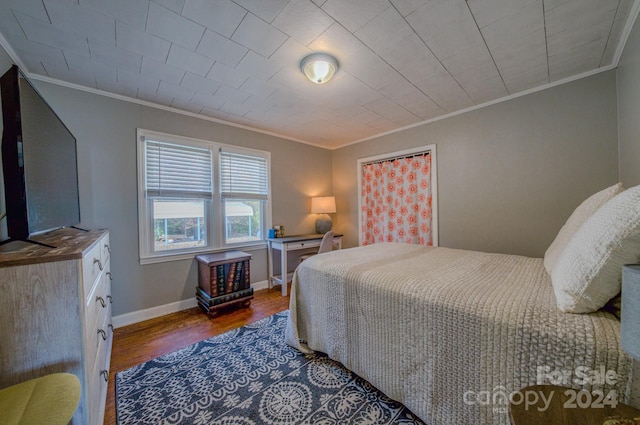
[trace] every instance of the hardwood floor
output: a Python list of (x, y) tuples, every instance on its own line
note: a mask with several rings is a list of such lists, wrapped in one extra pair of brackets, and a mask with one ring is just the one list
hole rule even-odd
[(280, 285), (273, 288), (256, 291), (250, 307), (225, 310), (221, 311), (216, 317), (211, 319), (198, 308), (190, 309), (131, 325), (115, 329), (111, 361), (104, 425), (116, 425), (115, 402), (115, 373), (189, 345), (255, 321), (287, 309), (289, 305), (289, 297), (281, 297)]

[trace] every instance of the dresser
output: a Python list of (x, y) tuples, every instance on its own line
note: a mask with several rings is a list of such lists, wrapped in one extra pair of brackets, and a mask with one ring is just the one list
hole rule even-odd
[(80, 379), (82, 390), (80, 402), (71, 422), (75, 425), (103, 425), (113, 330), (110, 311), (112, 306), (109, 233), (105, 231), (86, 231), (70, 228), (65, 228), (32, 237), (42, 245), (16, 241), (0, 247), (0, 320), (2, 327), (0, 334), (0, 389), (31, 379), (57, 372), (71, 372)]

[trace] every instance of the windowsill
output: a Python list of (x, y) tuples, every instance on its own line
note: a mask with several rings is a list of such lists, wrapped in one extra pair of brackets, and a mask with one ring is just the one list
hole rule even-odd
[(139, 260), (140, 265), (144, 265), (192, 259), (197, 255), (204, 254), (229, 251), (233, 250), (254, 251), (264, 249), (267, 247), (266, 241), (260, 241), (249, 244), (240, 244), (217, 248), (205, 249), (197, 251), (159, 255), (141, 258)]

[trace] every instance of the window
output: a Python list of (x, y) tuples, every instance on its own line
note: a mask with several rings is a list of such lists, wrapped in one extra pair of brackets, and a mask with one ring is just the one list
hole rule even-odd
[(265, 231), (270, 217), (269, 201), (270, 197), (269, 171), (270, 157), (268, 152), (259, 151), (142, 130), (138, 130), (140, 259), (142, 264), (170, 259), (187, 258), (198, 252), (263, 243)]

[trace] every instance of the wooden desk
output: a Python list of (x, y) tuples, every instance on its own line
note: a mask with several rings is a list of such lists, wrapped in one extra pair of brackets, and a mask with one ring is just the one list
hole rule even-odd
[[(541, 401), (527, 406), (524, 402), (516, 404), (512, 402), (510, 406), (510, 420), (513, 425), (602, 425), (606, 419), (612, 417), (633, 418), (640, 417), (640, 411), (619, 401), (615, 407), (609, 406), (606, 402), (601, 405), (598, 395), (585, 394), (589, 397), (580, 397), (577, 401), (564, 392), (573, 390), (565, 387), (552, 385), (535, 385), (519, 390), (525, 394), (529, 392), (541, 395), (547, 400), (552, 397), (547, 406)], [(578, 403), (587, 404), (583, 407), (578, 407)]]
[[(287, 258), (287, 253), (293, 251), (306, 250), (310, 248), (318, 248), (323, 238), (323, 234), (309, 234), (305, 235), (294, 235), (281, 238), (267, 238), (268, 250), (268, 283), (270, 289), (275, 282), (281, 284), (282, 290), (282, 296), (286, 296), (288, 291), (287, 286), (291, 273), (288, 273)], [(274, 250), (280, 251), (281, 257), (281, 277), (274, 276), (273, 266), (274, 262)], [(334, 244), (341, 250), (342, 238), (342, 234), (334, 234)]]

